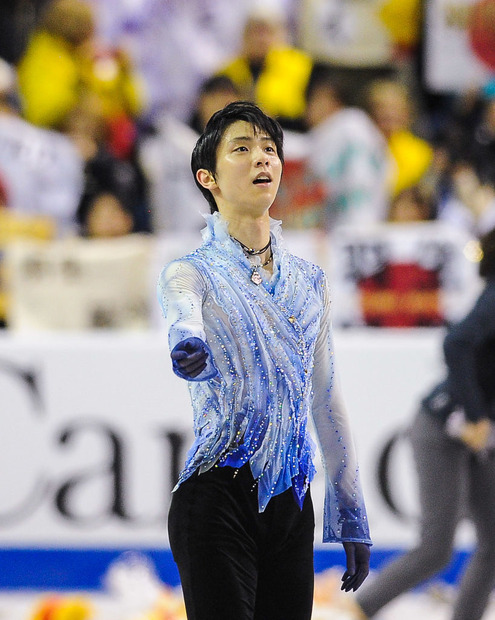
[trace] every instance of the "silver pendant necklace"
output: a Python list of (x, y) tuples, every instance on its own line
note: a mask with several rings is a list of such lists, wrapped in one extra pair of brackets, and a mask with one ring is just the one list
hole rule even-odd
[[(273, 251), (271, 251), (268, 259), (262, 264), (258, 265), (254, 265), (252, 268), (250, 279), (254, 284), (259, 285), (262, 283), (262, 278), (261, 274), (259, 270), (267, 266), (272, 261), (273, 257)], [(232, 235), (232, 239), (236, 241), (240, 245), (247, 256), (258, 256), (262, 254), (268, 250), (271, 246), (271, 237), (267, 244), (262, 248), (258, 250), (250, 248), (234, 237)]]
[(250, 279), (254, 284), (258, 285), (262, 283), (262, 277), (260, 272), (259, 271), (260, 268), (264, 268), (265, 267), (272, 261), (273, 257), (273, 253), (271, 253), (269, 258), (262, 264), (253, 266)]

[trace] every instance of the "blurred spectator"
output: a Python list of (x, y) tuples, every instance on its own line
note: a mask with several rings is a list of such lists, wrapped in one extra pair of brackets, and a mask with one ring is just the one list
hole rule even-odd
[(16, 76), (13, 68), (0, 59), (0, 175), (2, 179), (4, 202), (11, 211), (24, 215), (41, 215), (51, 217), (55, 223), (58, 236), (74, 232), (76, 228), (75, 216), (83, 185), (83, 165), (78, 153), (69, 139), (61, 133), (40, 128), (33, 125), (20, 117), (17, 105), (16, 86)]
[[(77, 212), (77, 218), (82, 234), (92, 234), (88, 219), (94, 217), (92, 212), (96, 205), (98, 214), (117, 211), (115, 202), (122, 206), (123, 214), (118, 213), (118, 228), (127, 232), (151, 232), (151, 224), (147, 201), (145, 182), (140, 170), (130, 161), (118, 159), (108, 149), (104, 141), (105, 129), (105, 121), (100, 112), (100, 107), (94, 105), (94, 97), (88, 97), (69, 113), (65, 121), (64, 130), (76, 146), (84, 162), (84, 186)], [(96, 221), (101, 222), (102, 216)], [(101, 196), (105, 198), (99, 202)], [(109, 195), (113, 200), (108, 200)]]
[(465, 150), (471, 139), (473, 128), (479, 124), (481, 116), (483, 103), (481, 93), (479, 88), (472, 88), (451, 97), (447, 104), (444, 100), (441, 111), (442, 120), (434, 137), (434, 141), (448, 152), (449, 156), (454, 162), (464, 158), (465, 154)]
[(169, 114), (164, 114), (156, 124), (155, 133), (146, 137), (140, 146), (140, 161), (148, 183), (153, 231), (158, 234), (169, 232), (184, 232), (199, 231), (205, 223), (201, 213), (207, 213), (207, 205), (195, 184), (190, 165), (190, 156), (198, 137), (197, 133), (186, 124)]
[(439, 144), (435, 146), (435, 157), (427, 179), (436, 188), (438, 208), (437, 218), (449, 221), (475, 235), (483, 234), (495, 225), (495, 98), (489, 83), (482, 89), (474, 89), (461, 94), (455, 98), (450, 116), (438, 138)]
[(190, 127), (199, 134), (201, 134), (213, 113), (221, 109), (227, 104), (239, 99), (240, 95), (239, 91), (234, 84), (231, 79), (224, 75), (216, 75), (204, 81), (199, 91), (193, 114), (189, 122)]
[(308, 166), (312, 174), (323, 181), (326, 189), (324, 224), (326, 228), (332, 228), (340, 224), (364, 224), (383, 221), (387, 218), (388, 200), (388, 154), (385, 139), (366, 113), (361, 109), (347, 105), (343, 85), (338, 81), (329, 67), (323, 67), (315, 71), (308, 88), (306, 120), (310, 130), (308, 137)]
[(432, 199), (420, 185), (417, 185), (403, 190), (393, 199), (390, 207), (388, 220), (391, 222), (402, 223), (428, 221), (434, 219), (435, 212)]
[(479, 121), (475, 126), (470, 143), (470, 159), (479, 178), (482, 184), (488, 183), (495, 184), (495, 93), (489, 93), (482, 99), (481, 110), (481, 117)]
[(254, 101), (268, 114), (277, 118), (285, 128), (301, 129), (306, 105), (305, 93), (312, 70), (313, 62), (310, 56), (301, 50), (291, 46), (288, 42), (287, 23), (284, 14), (273, 7), (268, 6), (251, 11), (244, 26), (241, 45), (238, 56), (221, 69), (220, 73), (226, 75), (236, 84), (242, 99)]
[(121, 195), (120, 197), (115, 193), (102, 191), (89, 199), (84, 211), (83, 233), (86, 237), (93, 238), (110, 238), (124, 236), (133, 233), (134, 223), (132, 215)]
[(239, 98), (238, 90), (230, 79), (224, 75), (215, 75), (204, 81), (199, 90), (192, 115), (188, 124), (183, 122), (166, 113), (156, 122), (154, 135), (148, 136), (143, 142), (140, 149), (140, 160), (150, 188), (150, 201), (152, 214), (153, 230), (157, 233), (164, 233), (172, 231), (192, 232), (197, 231), (204, 226), (203, 214), (207, 212), (207, 206), (194, 181), (190, 164), (190, 155), (199, 136), (212, 114), (229, 103)]
[(127, 54), (122, 49), (106, 49), (95, 40), (95, 19), (91, 6), (82, 0), (52, 0), (45, 8), (38, 27), (31, 35), (26, 50), (19, 63), (19, 82), (24, 114), (28, 121), (41, 126), (60, 129), (69, 114), (89, 92), (97, 97), (107, 125), (107, 143), (116, 156), (125, 158), (130, 156), (136, 135), (134, 120), (141, 110), (142, 94)]
[(9, 2), (0, 2), (0, 57), (11, 64), (15, 64), (18, 60), (22, 53), (26, 44), (27, 38), (34, 22), (36, 13), (39, 8), (46, 0), (9, 0)]
[(290, 28), (295, 31), (296, 16), (300, 9), (300, 0), (197, 0), (134, 0), (130, 3), (119, 0), (90, 0), (97, 12), (99, 34), (111, 45), (117, 45), (124, 40), (127, 49), (131, 50), (133, 59), (146, 85), (146, 103), (145, 118), (148, 123), (155, 124), (165, 111), (173, 117), (187, 123), (193, 110), (197, 92), (202, 82), (214, 73), (236, 53), (247, 14), (258, 5), (275, 6), (287, 16)]
[(438, 207), (437, 219), (448, 221), (474, 235), (483, 234), (495, 226), (495, 181), (482, 183), (473, 165), (465, 161), (458, 161), (453, 166), (451, 176), (451, 186), (450, 191)]
[(428, 171), (433, 159), (433, 149), (427, 141), (414, 134), (412, 127), (413, 121), (412, 116), (411, 93), (403, 84), (393, 80), (381, 79), (372, 82), (369, 87), (367, 100), (369, 112), (387, 140), (393, 166), (391, 188), (392, 196), (396, 196), (401, 191), (418, 183)]

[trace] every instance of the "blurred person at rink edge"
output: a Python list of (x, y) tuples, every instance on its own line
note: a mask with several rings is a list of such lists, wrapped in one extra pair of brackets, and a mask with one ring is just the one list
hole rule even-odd
[[(156, 124), (154, 133), (143, 140), (140, 149), (140, 162), (148, 180), (154, 232), (159, 234), (179, 231), (184, 233), (197, 232), (204, 226), (205, 201), (197, 190), (190, 168), (190, 154), (199, 136), (203, 131), (212, 114), (232, 102), (239, 99), (239, 92), (231, 80), (225, 75), (214, 75), (204, 81), (198, 92), (193, 112), (187, 124), (169, 114), (163, 114)], [(177, 204), (181, 204), (181, 209), (177, 209)]]
[(19, 109), (16, 76), (14, 68), (0, 58), (0, 174), (3, 184), (5, 200), (5, 206), (13, 212), (30, 216), (49, 216), (55, 224), (57, 235), (63, 236), (77, 232), (76, 212), (83, 185), (83, 163), (78, 152), (69, 139), (61, 133), (37, 127), (22, 118)]
[(100, 194), (110, 194), (116, 200), (110, 201), (106, 199), (97, 202), (99, 206), (106, 205), (103, 211), (107, 213), (111, 204), (115, 207), (120, 204), (122, 211), (114, 211), (117, 216), (114, 234), (119, 230), (124, 231), (132, 221), (130, 232), (152, 232), (151, 216), (149, 212), (146, 181), (140, 167), (130, 161), (121, 159), (112, 154), (105, 142), (105, 123), (97, 98), (89, 94), (68, 114), (62, 129), (76, 147), (84, 163), (84, 184), (76, 214), (80, 228), (79, 232), (84, 235), (88, 235), (87, 222), (88, 214), (96, 197)]
[(385, 137), (389, 148), (391, 168), (391, 176), (389, 190), (392, 198), (408, 187), (414, 186), (426, 175), (433, 161), (433, 148), (428, 142), (415, 134), (412, 129), (413, 122), (411, 104), (411, 94), (406, 86), (397, 81), (386, 79), (379, 79), (371, 82), (367, 91), (367, 108), (372, 118)]
[(326, 483), (324, 542), (343, 542), (347, 561), (341, 589), (357, 590), (368, 574), (371, 541), (348, 416), (339, 389), (331, 330), (329, 290), (322, 269), (289, 253), (284, 246), (279, 223), (268, 215), (279, 186), (283, 163), (283, 134), (280, 125), (251, 102), (233, 102), (212, 116), (192, 153), (192, 168), (197, 184), (210, 206), (203, 243), (196, 251), (166, 265), (159, 278), (158, 295), (166, 321), (174, 373), (188, 381), (194, 415), (195, 439), (173, 493), (169, 516), (169, 539), (179, 571), (189, 619), (246, 620), (259, 619), (302, 620), (311, 618), (314, 579), (313, 556), (314, 518), (309, 486), (315, 472), (313, 461), (315, 447), (307, 429), (311, 413), (325, 464)]
[(363, 110), (347, 105), (344, 85), (336, 77), (330, 67), (322, 66), (315, 70), (308, 86), (306, 119), (309, 129), (307, 144), (308, 151), (307, 166), (311, 175), (322, 181), (327, 192), (322, 214), (322, 225), (329, 229), (342, 224), (367, 224), (381, 222), (387, 219), (390, 168), (386, 141), (370, 117)]
[(389, 602), (438, 573), (448, 565), (453, 552), (456, 528), (463, 515), (468, 514), (475, 527), (476, 535), (475, 548), (459, 585), (453, 611), (450, 617), (454, 620), (478, 620), (482, 617), (495, 583), (495, 380), (495, 228), (481, 238), (482, 257), (479, 266), (480, 275), (486, 280), (484, 289), (466, 317), (450, 329), (442, 343), (448, 375), (423, 400), (410, 432), (418, 477), (421, 520), (420, 541), (416, 547), (380, 571), (356, 597), (356, 618), (373, 618)]
[(284, 128), (298, 130), (304, 127), (303, 119), (306, 106), (305, 93), (313, 66), (313, 60), (307, 53), (292, 46), (287, 42), (288, 36), (285, 14), (274, 6), (266, 6), (253, 9), (247, 17), (242, 34), (242, 42), (238, 55), (220, 69), (219, 73), (228, 76), (239, 90), (241, 98), (255, 102), (266, 113), (276, 118)]
[(121, 48), (109, 49), (96, 39), (96, 19), (91, 5), (83, 0), (51, 0), (44, 8), (38, 25), (30, 37), (25, 51), (18, 64), (20, 91), (24, 116), (28, 121), (40, 126), (59, 129), (70, 112), (79, 104), (81, 99), (91, 94), (98, 98), (106, 123), (106, 139), (109, 149), (118, 157), (131, 158), (136, 138), (135, 120), (141, 111), (143, 104), (142, 88), (126, 52)]

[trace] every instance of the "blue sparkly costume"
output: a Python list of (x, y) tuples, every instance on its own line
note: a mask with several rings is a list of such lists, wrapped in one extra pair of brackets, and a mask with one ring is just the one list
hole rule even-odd
[(252, 266), (239, 244), (229, 236), (225, 221), (217, 213), (208, 216), (202, 245), (192, 253), (167, 265), (160, 276), (157, 293), (168, 325), (169, 345), (171, 350), (186, 338), (197, 337), (206, 343), (209, 351), (207, 366), (199, 376), (188, 382), (194, 414), (194, 439), (177, 487), (197, 470), (202, 473), (216, 465), (238, 468), (249, 462), (253, 477), (258, 483), (258, 509), (263, 512), (271, 498), (292, 487), (300, 507), (314, 474), (314, 445), (308, 430), (309, 415), (312, 415), (325, 468), (326, 484), (323, 542), (351, 541), (371, 543), (359, 478), (357, 461), (345, 408), (342, 401), (335, 372), (328, 287), (323, 271), (318, 267), (289, 253), (284, 246), (278, 221), (271, 221), (273, 276), (261, 270), (263, 280), (259, 287), (250, 280)]

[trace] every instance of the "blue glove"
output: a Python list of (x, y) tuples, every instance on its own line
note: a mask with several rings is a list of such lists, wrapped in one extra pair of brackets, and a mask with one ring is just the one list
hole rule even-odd
[(346, 554), (346, 570), (342, 577), (342, 581), (341, 590), (348, 592), (351, 590), (356, 591), (362, 584), (369, 574), (370, 552), (370, 545), (364, 543), (354, 542), (343, 542), (343, 546)]
[(179, 376), (186, 379), (193, 379), (203, 372), (207, 365), (208, 352), (205, 344), (200, 338), (192, 337), (179, 342), (174, 348), (171, 354), (174, 372)]

